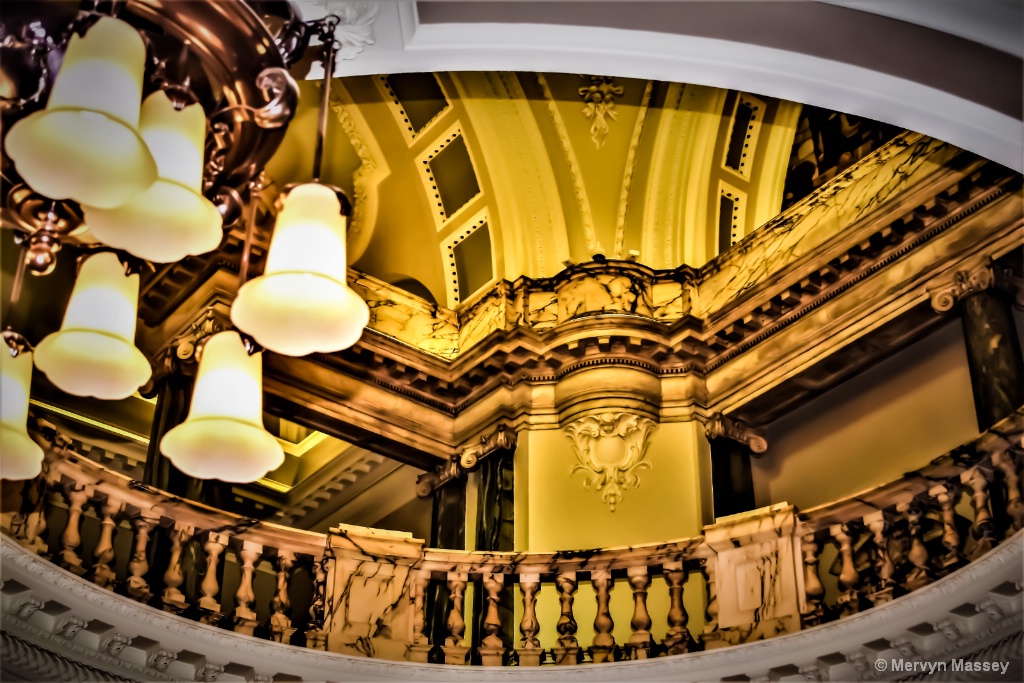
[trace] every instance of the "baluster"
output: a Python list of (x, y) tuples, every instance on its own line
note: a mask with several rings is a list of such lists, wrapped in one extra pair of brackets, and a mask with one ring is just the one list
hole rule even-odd
[(886, 603), (893, 599), (895, 567), (888, 549), (888, 540), (885, 534), (889, 527), (884, 511), (878, 511), (864, 516), (863, 521), (873, 534), (873, 544), (875, 549), (874, 560), (875, 581), (872, 587), (871, 593), (867, 596), (874, 606)]
[(449, 572), (447, 576), (447, 584), (450, 592), (449, 599), (452, 607), (447, 620), (448, 635), (442, 648), (445, 655), (445, 663), (452, 665), (466, 665), (469, 648), (464, 636), (466, 626), (463, 615), (464, 594), (468, 581), (468, 573)]
[(83, 507), (92, 493), (85, 488), (75, 490), (72, 483), (64, 492), (69, 504), (67, 522), (60, 539), (62, 547), (60, 565), (75, 574), (81, 576), (87, 571), (76, 551), (81, 542), (80, 526)]
[(520, 666), (539, 666), (542, 653), (539, 640), (537, 636), (540, 629), (536, 614), (536, 607), (537, 595), (541, 586), (539, 574), (523, 574), (518, 578), (523, 597), (523, 615), (519, 629), (522, 636), (520, 646), (517, 650)]
[(860, 607), (860, 593), (858, 589), (860, 578), (855, 566), (852, 547), (852, 530), (848, 524), (830, 526), (830, 533), (839, 545), (841, 558), (841, 570), (839, 576), (839, 585), (843, 592), (838, 599), (838, 603), (841, 609), (841, 618), (858, 612)]
[(499, 611), (500, 593), (504, 584), (504, 574), (483, 573), (482, 578), (482, 584), (486, 594), (486, 609), (483, 626), (483, 635), (480, 650), (482, 665), (487, 666), (501, 666), (505, 650), (501, 634)]
[(686, 576), (683, 561), (677, 562), (667, 562), (663, 564), (663, 569), (669, 589), (669, 597), (670, 605), (667, 617), (667, 621), (669, 626), (663, 643), (669, 655), (683, 654), (690, 650), (693, 640), (687, 628), (688, 617), (683, 600)]
[(1007, 491), (1006, 502), (1006, 512), (1012, 521), (1011, 528), (1007, 530), (1006, 536), (1009, 537), (1024, 526), (1024, 499), (1022, 499), (1021, 480), (1018, 469), (1015, 455), (1007, 451), (998, 451), (993, 454), (991, 459), (993, 464), (1003, 475)]
[(202, 593), (198, 607), (202, 613), (201, 622), (212, 625), (216, 625), (224, 615), (221, 611), (221, 605), (216, 596), (219, 590), (219, 583), (217, 578), (218, 564), (220, 556), (226, 546), (228, 541), (227, 537), (211, 531), (203, 547), (206, 554), (207, 565), (204, 577), (200, 587)]
[(558, 646), (553, 649), (556, 665), (577, 665), (580, 651), (578, 641), (575, 636), (578, 626), (573, 614), (574, 597), (578, 584), (575, 572), (560, 572), (556, 577), (556, 587), (558, 591), (561, 610), (560, 616), (556, 624), (556, 630), (559, 634)]
[(595, 619), (593, 623), (595, 633), (591, 650), (593, 663), (602, 663), (614, 660), (615, 639), (612, 633), (614, 622), (611, 616), (609, 606), (610, 592), (614, 585), (610, 570), (595, 570), (590, 573), (594, 589), (597, 608)]
[(163, 607), (164, 611), (180, 615), (189, 606), (179, 588), (184, 581), (181, 563), (182, 546), (189, 542), (194, 532), (193, 527), (178, 523), (174, 523), (167, 528), (167, 533), (171, 543), (170, 557), (167, 568), (163, 576), (165, 587), (162, 596)]
[(824, 595), (824, 589), (818, 574), (819, 557), (818, 556), (820, 548), (814, 532), (803, 535), (802, 540), (802, 549), (804, 568), (805, 607), (801, 614), (801, 623), (803, 628), (809, 628), (820, 624), (823, 617), (822, 599)]
[(148, 584), (144, 577), (149, 568), (147, 550), (150, 534), (154, 524), (140, 515), (136, 515), (130, 522), (135, 532), (133, 551), (128, 564), (129, 574), (125, 588), (128, 595), (138, 601), (147, 602), (151, 595)]
[(919, 503), (915, 502), (902, 503), (897, 506), (897, 511), (903, 513), (906, 518), (910, 545), (906, 558), (911, 563), (912, 567), (904, 579), (903, 587), (908, 591), (915, 590), (932, 582), (933, 578), (929, 569), (929, 553), (923, 541), (921, 519), (923, 512)]
[(412, 636), (410, 651), (410, 661), (427, 664), (431, 647), (424, 631), (426, 622), (425, 605), (425, 598), (431, 577), (431, 571), (418, 569), (411, 571), (411, 580), (410, 599), (413, 611)]
[(632, 632), (630, 639), (626, 646), (630, 654), (630, 658), (635, 660), (648, 658), (650, 653), (651, 639), (650, 629), (653, 624), (646, 606), (647, 590), (650, 584), (650, 578), (647, 566), (627, 568), (627, 576), (633, 591), (634, 601), (634, 611), (630, 624)]
[(993, 548), (995, 544), (995, 533), (989, 499), (988, 489), (992, 476), (991, 470), (981, 467), (974, 467), (961, 474), (961, 482), (971, 489), (971, 500), (975, 515), (971, 528), (971, 537), (974, 542), (973, 547), (967, 555), (968, 559), (972, 561), (979, 558)]
[(93, 581), (99, 587), (111, 590), (115, 588), (116, 573), (111, 564), (115, 557), (115, 551), (113, 545), (113, 536), (117, 525), (115, 518), (124, 505), (122, 501), (107, 497), (99, 506), (101, 525), (100, 537), (94, 550)]
[(706, 596), (705, 619), (705, 626), (701, 640), (706, 650), (719, 648), (728, 645), (722, 639), (718, 629), (717, 579), (717, 557), (712, 557), (701, 560), (701, 570), (705, 580)]
[(253, 578), (255, 566), (262, 554), (263, 547), (259, 544), (243, 539), (241, 547), (236, 550), (238, 557), (241, 561), (241, 579), (235, 595), (234, 631), (242, 634), (251, 636), (258, 621), (257, 614), (254, 609), (255, 601), (255, 595), (253, 587)]
[(276, 573), (277, 585), (275, 594), (271, 602), (271, 615), (270, 619), (271, 639), (276, 642), (290, 644), (292, 635), (296, 630), (289, 616), (291, 606), (289, 594), (289, 585), (292, 567), (296, 558), (291, 551), (283, 550), (277, 550)]
[(23, 537), (19, 539), (19, 544), (29, 552), (42, 557), (48, 557), (47, 551), (48, 549), (46, 541), (43, 535), (47, 529), (47, 525), (44, 510), (38, 509), (29, 513), (26, 518)]
[(929, 496), (935, 498), (939, 505), (943, 522), (943, 529), (942, 542), (948, 552), (938, 560), (939, 567), (944, 569), (954, 567), (962, 562), (960, 547), (961, 539), (955, 525), (955, 513), (954, 506), (960, 492), (958, 487), (951, 482), (932, 487), (928, 492)]
[(323, 557), (314, 561), (314, 587), (313, 596), (309, 610), (311, 618), (309, 628), (306, 632), (307, 648), (322, 651), (326, 649), (328, 608), (327, 601), (327, 582), (329, 570), (329, 565), (333, 557), (333, 552), (329, 546)]

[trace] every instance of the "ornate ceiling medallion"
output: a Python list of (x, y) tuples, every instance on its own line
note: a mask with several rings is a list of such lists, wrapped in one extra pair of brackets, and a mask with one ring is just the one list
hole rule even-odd
[(584, 99), (586, 103), (582, 110), (583, 115), (593, 121), (590, 130), (593, 142), (598, 149), (602, 148), (609, 132), (609, 122), (617, 120), (618, 114), (614, 109), (614, 97), (624, 95), (623, 87), (615, 84), (610, 76), (588, 76), (592, 84), (578, 89), (579, 96)]
[(651, 468), (651, 463), (644, 461), (650, 437), (657, 425), (650, 419), (626, 413), (610, 412), (594, 416), (585, 416), (565, 427), (566, 434), (572, 441), (575, 454), (580, 463), (572, 468), (571, 475), (581, 470), (588, 473), (584, 487), (599, 492), (612, 513), (621, 500), (625, 490), (637, 488), (639, 484), (638, 472)]

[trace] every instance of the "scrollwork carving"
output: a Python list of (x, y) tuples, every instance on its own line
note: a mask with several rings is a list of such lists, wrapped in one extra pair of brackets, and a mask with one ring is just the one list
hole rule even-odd
[[(651, 468), (651, 463), (644, 460), (650, 437), (656, 427), (655, 423), (650, 419), (626, 413), (614, 413), (610, 412), (594, 416), (585, 416), (565, 427), (566, 435), (570, 438), (579, 463), (572, 468), (571, 474), (581, 471), (588, 473), (584, 484), (585, 488), (599, 492), (603, 501), (609, 505), (610, 511), (614, 512), (625, 490), (639, 487), (639, 472)], [(609, 457), (608, 448), (600, 446), (616, 439), (622, 441), (622, 452), (616, 461)]]
[(617, 120), (618, 115), (614, 108), (614, 97), (624, 95), (624, 87), (615, 84), (612, 78), (607, 76), (588, 76), (592, 84), (578, 89), (578, 94), (585, 102), (582, 112), (585, 117), (592, 120), (590, 131), (592, 140), (598, 149), (602, 148), (610, 130), (608, 122)]
[(951, 311), (958, 301), (967, 296), (991, 288), (995, 283), (995, 274), (991, 264), (986, 262), (972, 268), (960, 270), (954, 273), (950, 282), (929, 289), (931, 306), (936, 312), (941, 313)]
[(493, 433), (480, 436), (480, 443), (463, 449), (460, 456), (460, 463), (463, 468), (471, 470), (477, 466), (481, 460), (500, 450), (515, 450), (517, 443), (517, 434), (511, 427), (505, 424), (499, 424)]
[(708, 421), (705, 426), (705, 433), (708, 439), (723, 438), (732, 440), (746, 445), (754, 455), (760, 455), (766, 452), (768, 447), (768, 441), (761, 432), (740, 421), (729, 418), (720, 413), (715, 413)]

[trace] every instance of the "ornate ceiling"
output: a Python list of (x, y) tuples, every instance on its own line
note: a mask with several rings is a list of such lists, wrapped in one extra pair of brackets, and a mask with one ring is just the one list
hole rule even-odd
[[(823, 182), (827, 167), (852, 163), (896, 131), (868, 122), (749, 93), (659, 81), (558, 73), (450, 72), (338, 78), (333, 85), (326, 178), (347, 190), (356, 201), (349, 248), (352, 267), (451, 309), (499, 279), (552, 276), (567, 265), (600, 257), (634, 260), (656, 268), (698, 267), (778, 214), (783, 205), (787, 173), (804, 161), (812, 161), (803, 183)], [(303, 103), (282, 147), (266, 171), (276, 185), (308, 179), (312, 160), (318, 83), (303, 82)], [(789, 188), (790, 202), (811, 189)]]

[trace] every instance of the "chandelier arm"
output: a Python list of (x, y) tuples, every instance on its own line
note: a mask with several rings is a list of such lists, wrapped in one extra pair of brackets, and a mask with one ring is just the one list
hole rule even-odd
[(260, 177), (250, 182), (249, 215), (247, 219), (242, 253), (240, 259), (238, 288), (240, 289), (247, 282), (251, 256), (252, 243), (254, 239), (258, 204), (264, 186)]

